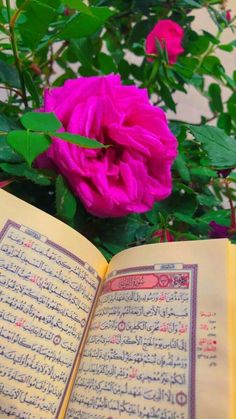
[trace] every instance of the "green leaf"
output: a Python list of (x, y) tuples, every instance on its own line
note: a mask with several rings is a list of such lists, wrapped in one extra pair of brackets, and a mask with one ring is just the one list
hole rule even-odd
[(181, 2), (185, 5), (189, 6), (191, 8), (201, 8), (202, 6), (202, 4), (194, 0), (182, 0)]
[[(157, 205), (159, 211), (163, 211), (168, 215), (172, 214), (176, 212), (181, 213), (187, 215), (191, 217), (195, 212), (197, 208), (198, 204), (196, 198), (196, 194), (194, 193), (180, 193), (180, 191), (178, 191), (174, 190), (171, 196), (163, 201), (158, 202)], [(184, 192), (184, 188), (181, 188), (183, 192)]]
[(14, 66), (11, 65), (1, 60), (0, 61), (0, 82), (1, 82), (13, 87), (19, 88), (21, 87), (19, 78), (18, 73)]
[(10, 131), (10, 130), (19, 128), (20, 126), (16, 120), (6, 116), (7, 115), (1, 114), (0, 115), (0, 132), (3, 131)]
[(70, 8), (78, 11), (85, 14), (92, 15), (93, 15), (92, 11), (91, 9), (93, 8), (87, 6), (82, 0), (64, 0), (61, 2)]
[(227, 178), (236, 183), (236, 173), (235, 172), (231, 172), (228, 176)]
[(102, 242), (106, 242), (108, 249), (109, 249), (110, 244), (113, 248), (113, 244), (122, 246), (124, 248), (128, 246), (129, 244), (134, 242), (138, 237), (142, 237), (146, 235), (148, 230), (148, 224), (141, 221), (137, 216), (137, 220), (131, 216), (124, 218), (108, 219), (104, 220), (104, 223), (100, 226)]
[(90, 38), (82, 38), (80, 39), (74, 40), (76, 39), (71, 39), (69, 47), (67, 51), (67, 56), (69, 60), (73, 62), (77, 62), (79, 61), (83, 66), (88, 67), (92, 66), (93, 60), (93, 46), (91, 41)]
[(190, 182), (191, 178), (190, 175), (189, 170), (185, 161), (182, 155), (180, 154), (179, 154), (176, 159), (175, 162), (176, 167), (182, 179), (187, 182)]
[(180, 221), (190, 225), (194, 225), (193, 226), (197, 224), (197, 223), (192, 217), (185, 214), (179, 212), (175, 212), (174, 215), (175, 218)]
[(34, 81), (33, 80), (31, 75), (28, 71), (24, 71), (23, 76), (24, 76), (24, 80), (28, 91), (29, 92), (36, 107), (38, 108), (40, 107), (40, 103), (39, 94), (36, 86)]
[(217, 211), (215, 210), (210, 211), (205, 214), (201, 217), (200, 216), (199, 220), (209, 223), (212, 221), (214, 221), (222, 225), (228, 226), (230, 222), (230, 210), (222, 209), (218, 209)]
[(194, 167), (190, 169), (191, 174), (198, 177), (203, 178), (201, 177), (215, 178), (217, 177), (217, 173), (213, 170), (206, 167), (202, 167), (200, 166), (198, 167)]
[(117, 68), (111, 56), (108, 55), (102, 52), (100, 52), (97, 57), (98, 65), (98, 67), (102, 72), (104, 74), (116, 73), (117, 72)]
[(198, 64), (198, 60), (196, 58), (188, 57), (180, 57), (178, 61), (175, 65), (174, 67), (174, 71), (175, 71), (179, 74), (185, 78), (190, 79), (193, 77), (195, 68), (196, 68)]
[(82, 37), (86, 37), (91, 35), (97, 31), (102, 28), (103, 25), (109, 17), (113, 15), (113, 11), (106, 7), (95, 7), (91, 8), (93, 16), (81, 14), (75, 16), (65, 25), (64, 29), (60, 32), (59, 38), (62, 39), (68, 40), (72, 38), (77, 39)]
[(223, 105), (221, 95), (221, 89), (219, 85), (215, 83), (211, 83), (209, 87), (209, 88), (208, 92), (211, 99), (210, 105), (213, 112), (219, 112), (219, 113), (223, 112)]
[(45, 112), (26, 112), (20, 119), (23, 126), (27, 129), (34, 131), (42, 131), (44, 132), (55, 131), (61, 128), (62, 126), (61, 122), (58, 120), (54, 113), (50, 112), (49, 113)]
[(9, 132), (7, 139), (8, 144), (16, 151), (27, 161), (30, 166), (37, 156), (47, 150), (51, 143), (50, 139), (48, 136), (27, 131), (13, 131)]
[(26, 47), (28, 47), (33, 51), (37, 46), (40, 41), (47, 32), (50, 24), (53, 20), (56, 14), (56, 9), (59, 4), (59, 0), (54, 1), (42, 0), (32, 0), (27, 2), (23, 10), (23, 13), (26, 18), (26, 21), (18, 25), (19, 31), (21, 35), (23, 41)]
[(233, 40), (233, 41), (227, 44), (223, 44), (218, 46), (218, 48), (222, 49), (223, 50), (228, 52), (232, 52), (233, 50), (236, 46), (236, 40)]
[[(207, 49), (209, 45), (209, 40), (207, 36), (203, 35), (199, 35), (194, 32), (191, 32), (190, 36), (189, 43), (187, 46), (187, 51), (192, 53), (190, 54), (193, 55), (198, 56), (203, 54)], [(186, 57), (182, 57), (180, 58), (184, 58)]]
[(68, 187), (66, 182), (60, 174), (57, 178), (56, 183), (56, 206), (57, 216), (62, 219), (71, 220), (75, 215), (77, 207), (77, 202), (74, 196)]
[(48, 186), (52, 183), (50, 178), (44, 174), (37, 170), (29, 167), (27, 163), (15, 164), (4, 163), (0, 163), (0, 168), (5, 172), (11, 175), (13, 175), (19, 177), (24, 177), (32, 181), (37, 184), (44, 186)]
[(231, 117), (236, 124), (236, 93), (233, 93), (231, 97), (229, 99), (227, 105), (228, 111)]
[(209, 126), (198, 126), (188, 125), (189, 129), (195, 138), (196, 140), (200, 142), (207, 153), (212, 165), (218, 168), (230, 168), (236, 166), (236, 140), (228, 136), (224, 131), (217, 127)]
[(77, 134), (73, 134), (64, 132), (57, 132), (53, 133), (50, 133), (50, 135), (58, 138), (62, 139), (67, 142), (79, 145), (80, 147), (96, 149), (99, 148), (105, 148), (109, 147), (109, 145), (105, 145), (97, 141), (97, 140), (82, 136)]
[(172, 111), (176, 112), (176, 105), (173, 99), (170, 91), (168, 87), (163, 83), (161, 83), (160, 92), (160, 94), (162, 98), (165, 103)]
[(212, 76), (220, 78), (224, 69), (218, 57), (214, 56), (208, 56), (206, 57), (205, 57), (202, 63), (201, 68), (202, 73), (212, 75)]
[(218, 200), (214, 195), (210, 194), (197, 194), (197, 199), (200, 205), (202, 205), (206, 206), (213, 207), (220, 204), (219, 198)]
[(7, 136), (0, 136), (0, 162), (11, 162), (13, 163), (22, 161), (22, 158), (8, 145), (7, 140)]
[(222, 129), (228, 134), (230, 134), (231, 129), (232, 125), (231, 121), (231, 117), (229, 113), (221, 113), (221, 114), (218, 119), (217, 124), (218, 127)]
[(129, 33), (128, 43), (131, 47), (132, 43), (139, 42), (143, 39), (145, 39), (151, 30), (152, 28), (152, 24), (149, 19), (142, 19), (144, 20), (139, 20), (133, 27), (131, 30), (130, 35)]

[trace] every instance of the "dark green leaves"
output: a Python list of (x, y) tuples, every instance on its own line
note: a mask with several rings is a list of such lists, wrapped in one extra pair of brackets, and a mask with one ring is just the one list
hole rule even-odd
[(209, 95), (211, 99), (210, 104), (211, 108), (213, 112), (223, 112), (223, 105), (221, 95), (221, 89), (219, 85), (215, 83), (211, 83), (209, 87)]
[(9, 86), (15, 87), (18, 88), (20, 87), (20, 83), (18, 74), (14, 66), (7, 63), (7, 62), (0, 60), (0, 82), (5, 83)]
[(68, 187), (66, 182), (60, 174), (57, 178), (56, 183), (56, 206), (57, 216), (62, 219), (65, 220), (71, 220), (74, 216), (76, 212), (77, 204), (76, 200), (74, 196)]
[(18, 130), (20, 131), (12, 131), (8, 134), (8, 138), (7, 140), (9, 145), (17, 152), (27, 161), (30, 166), (35, 158), (40, 154), (47, 150), (51, 142), (49, 137), (45, 135), (32, 132), (28, 131)]
[(92, 16), (87, 14), (79, 14), (74, 16), (66, 25), (59, 35), (60, 39), (68, 40), (73, 38), (75, 39), (92, 35), (94, 33), (99, 30), (109, 17), (113, 15), (113, 12), (109, 8), (105, 7), (91, 7)]
[(90, 139), (90, 138), (74, 134), (66, 133), (67, 132), (63, 132), (61, 133), (57, 133), (51, 134), (68, 142), (79, 145), (80, 147), (91, 148), (104, 148), (109, 147), (105, 145), (101, 143), (100, 143), (94, 139)]
[(87, 6), (83, 0), (63, 0), (63, 4), (64, 4), (72, 9), (74, 9), (82, 13), (90, 15), (93, 15), (90, 7)]
[(30, 180), (35, 183), (44, 186), (49, 186), (51, 183), (51, 179), (45, 174), (41, 172), (40, 171), (29, 167), (27, 163), (15, 164), (4, 163), (0, 163), (0, 167), (4, 172), (17, 177), (24, 177), (29, 180)]
[(218, 168), (230, 168), (236, 166), (236, 140), (226, 135), (224, 131), (219, 128), (211, 126), (197, 126), (189, 125), (189, 129), (197, 141), (200, 142), (207, 153), (212, 165)]
[(21, 122), (23, 126), (27, 129), (34, 131), (39, 131), (46, 132), (55, 131), (61, 128), (62, 126), (61, 122), (57, 119), (54, 113), (38, 112), (29, 112), (24, 114), (21, 118)]
[(49, 26), (56, 14), (56, 9), (60, 3), (59, 0), (50, 1), (38, 0), (31, 0), (25, 4), (25, 7), (23, 8), (23, 12), (25, 19), (25, 21), (19, 25), (19, 30), (23, 41), (25, 45), (31, 49), (35, 49), (40, 41), (43, 37), (48, 31)]

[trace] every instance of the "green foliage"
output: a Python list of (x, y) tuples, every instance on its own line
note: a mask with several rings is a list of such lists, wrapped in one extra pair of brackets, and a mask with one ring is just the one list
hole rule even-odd
[(189, 126), (190, 131), (191, 131), (197, 141), (198, 141), (202, 144), (207, 153), (209, 160), (210, 158), (211, 165), (219, 169), (226, 168), (232, 168), (236, 167), (236, 140), (226, 135), (224, 131), (218, 128), (210, 126)]
[(67, 221), (72, 220), (75, 215), (77, 206), (76, 200), (74, 196), (68, 187), (66, 182), (64, 178), (60, 175), (59, 175), (56, 180), (56, 210), (57, 216), (63, 220)]
[[(108, 258), (118, 251), (126, 247), (153, 241), (152, 234), (159, 229), (170, 231), (176, 240), (189, 240), (209, 237), (209, 222), (214, 221), (220, 224), (230, 226), (232, 222), (232, 212), (236, 202), (235, 172), (228, 170), (236, 168), (236, 71), (227, 73), (218, 51), (225, 54), (235, 53), (236, 41), (225, 42), (224, 32), (229, 29), (235, 30), (235, 17), (227, 23), (223, 2), (219, 0), (135, 0), (131, 1), (119, 0), (31, 0), (18, 0), (9, 12), (4, 2), (0, 1), (0, 95), (4, 90), (8, 99), (0, 102), (0, 181), (12, 177), (14, 181), (7, 186), (9, 191), (55, 215), (83, 233), (99, 247)], [(63, 177), (57, 174), (40, 170), (36, 166), (36, 158), (49, 147), (54, 137), (83, 147), (96, 149), (112, 146), (99, 143), (96, 138), (90, 138), (64, 131), (60, 122), (53, 113), (36, 112), (42, 105), (44, 88), (60, 86), (68, 79), (82, 76), (105, 75), (111, 73), (119, 73), (124, 84), (134, 84), (148, 90), (150, 100), (168, 112), (173, 119), (169, 125), (179, 141), (179, 153), (173, 167), (173, 192), (169, 198), (156, 204), (151, 211), (122, 218), (101, 220), (88, 214), (73, 194)], [(157, 42), (158, 57), (149, 62), (145, 54), (145, 38), (159, 19), (171, 19), (179, 23), (184, 29), (184, 53), (180, 55), (175, 65), (169, 66), (166, 50)], [(208, 104), (210, 114), (202, 116), (196, 124), (189, 124), (188, 115), (183, 121), (175, 121), (173, 114), (179, 109), (175, 93), (188, 94), (190, 87), (203, 96)], [(211, 33), (205, 30), (196, 33), (194, 29), (194, 12), (199, 9), (210, 15), (216, 30)], [(225, 209), (225, 201), (231, 209)]]
[(10, 131), (7, 138), (8, 144), (27, 161), (30, 167), (37, 156), (47, 150), (50, 144), (50, 139), (48, 136), (28, 131), (18, 130)]
[(96, 149), (97, 148), (104, 148), (109, 147), (101, 143), (94, 139), (92, 139), (79, 135), (63, 132), (61, 133), (54, 133), (54, 136), (58, 136), (57, 137), (62, 139), (67, 142), (76, 144), (80, 146), (81, 147)]
[(30, 112), (29, 112), (26, 112), (21, 118), (21, 122), (24, 127), (25, 128), (34, 131), (42, 131), (46, 132), (55, 131), (61, 128), (62, 126), (61, 122), (57, 119), (53, 113)]
[(24, 45), (32, 50), (34, 50), (37, 46), (43, 37), (47, 34), (48, 28), (50, 24), (54, 19), (56, 15), (56, 10), (60, 3), (60, 1), (58, 0), (51, 1), (49, 2), (45, 0), (30, 0), (32, 1), (22, 3), (22, 14), (25, 18), (22, 23), (18, 25), (20, 34)]
[(14, 67), (6, 62), (0, 60), (0, 81), (1, 83), (5, 83), (6, 85), (19, 88), (20, 86), (20, 82), (18, 73)]

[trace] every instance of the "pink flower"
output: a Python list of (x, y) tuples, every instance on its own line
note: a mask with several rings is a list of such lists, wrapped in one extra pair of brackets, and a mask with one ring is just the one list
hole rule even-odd
[(228, 22), (229, 23), (230, 23), (232, 18), (231, 15), (231, 10), (227, 10), (226, 12), (226, 16), (225, 17)]
[(158, 40), (162, 48), (166, 48), (168, 54), (169, 64), (174, 64), (177, 60), (178, 56), (184, 52), (181, 44), (184, 34), (183, 29), (176, 23), (169, 19), (161, 20), (157, 23), (149, 34), (146, 39), (146, 54), (151, 55), (153, 54), (158, 55), (158, 52), (156, 44), (156, 40)]
[(83, 77), (73, 80), (67, 80), (64, 86), (45, 91), (43, 112), (54, 112), (63, 125), (64, 130), (68, 132), (94, 138), (103, 143), (112, 146), (105, 149), (86, 149), (54, 137), (51, 146), (47, 152), (38, 158), (38, 165), (45, 168), (49, 161), (65, 176), (75, 194), (79, 197), (88, 211), (96, 216), (107, 217), (117, 217), (126, 215), (133, 212), (142, 212), (150, 210), (154, 203), (167, 197), (171, 192), (172, 185), (171, 172), (171, 165), (177, 153), (177, 142), (170, 130), (163, 110), (153, 106), (149, 103), (147, 91), (133, 86), (122, 86), (119, 75), (110, 75), (97, 77)]
[(167, 229), (159, 229), (152, 234), (152, 238), (157, 239), (159, 239), (159, 242), (172, 242), (174, 241), (174, 237), (172, 233)]

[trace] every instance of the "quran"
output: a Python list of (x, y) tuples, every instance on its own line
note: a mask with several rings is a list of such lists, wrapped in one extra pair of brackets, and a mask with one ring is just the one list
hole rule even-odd
[(70, 227), (0, 189), (0, 298), (1, 302), (0, 321), (0, 418), (34, 419), (61, 418), (86, 419), (149, 418), (172, 419), (236, 419), (236, 317), (235, 307), (236, 283), (236, 247), (226, 239), (152, 244), (128, 249), (118, 254), (108, 263), (99, 251), (86, 239)]

